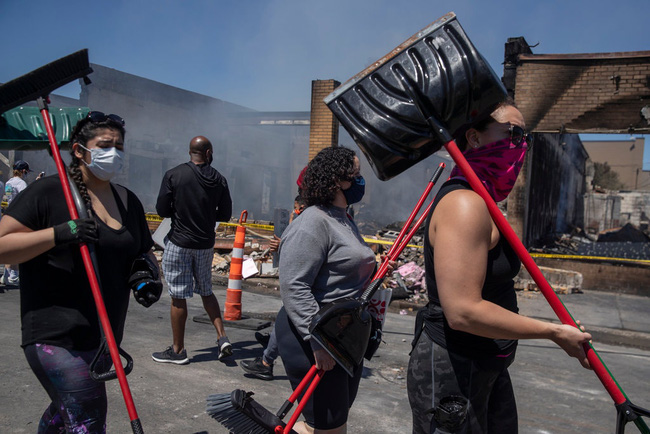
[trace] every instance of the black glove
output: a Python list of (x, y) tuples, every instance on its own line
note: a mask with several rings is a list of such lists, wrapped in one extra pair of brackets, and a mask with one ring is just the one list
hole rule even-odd
[(130, 276), (128, 280), (128, 285), (132, 290), (136, 301), (146, 307), (150, 306), (154, 303), (159, 300), (163, 286), (158, 276), (158, 267), (147, 254), (143, 254), (136, 258), (133, 263)]
[(146, 280), (140, 282), (137, 286), (133, 288), (133, 292), (135, 300), (140, 304), (147, 308), (159, 300), (163, 287), (162, 283), (160, 281)]
[(63, 245), (73, 243), (93, 243), (98, 241), (97, 226), (96, 221), (92, 218), (84, 218), (82, 219), (71, 220), (65, 223), (60, 224), (53, 227), (54, 231), (54, 235), (55, 245)]

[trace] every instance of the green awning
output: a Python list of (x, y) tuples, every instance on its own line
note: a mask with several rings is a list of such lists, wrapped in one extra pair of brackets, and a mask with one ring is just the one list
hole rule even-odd
[[(41, 113), (37, 107), (22, 107), (15, 108), (0, 114), (0, 150), (35, 150), (46, 149), (50, 147)], [(77, 122), (87, 116), (90, 108), (84, 107), (56, 108), (50, 107), (49, 109), (53, 129), (60, 148), (69, 148), (69, 142), (72, 131)]]

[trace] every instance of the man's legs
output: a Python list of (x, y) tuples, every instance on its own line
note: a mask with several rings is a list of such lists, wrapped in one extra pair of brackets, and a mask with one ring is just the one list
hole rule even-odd
[(220, 306), (214, 294), (213, 293), (207, 296), (201, 296), (204, 308), (216, 330), (218, 338), (226, 337), (226, 334), (220, 310)]
[(180, 353), (184, 348), (184, 340), (185, 326), (188, 314), (187, 303), (185, 299), (172, 298), (171, 309), (171, 315), (170, 313), (173, 339), (173, 349), (175, 353)]
[(204, 308), (217, 332), (218, 358), (219, 360), (232, 355), (232, 346), (226, 334), (222, 318), (218, 301), (212, 291), (212, 263), (214, 255), (214, 249), (210, 248), (208, 249), (196, 250), (192, 264), (195, 282), (194, 293), (201, 295)]
[(184, 346), (185, 325), (188, 314), (186, 299), (193, 296), (193, 280), (191, 262), (191, 250), (182, 248), (167, 241), (163, 255), (162, 262), (164, 277), (168, 284), (168, 288), (171, 301), (170, 315), (172, 331), (172, 345), (163, 351), (152, 353), (153, 361), (164, 363), (185, 364), (189, 362)]

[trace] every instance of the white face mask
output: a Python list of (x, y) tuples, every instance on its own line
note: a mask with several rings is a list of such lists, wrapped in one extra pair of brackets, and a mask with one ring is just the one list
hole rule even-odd
[(108, 181), (116, 175), (120, 173), (123, 167), (124, 152), (114, 147), (106, 148), (100, 148), (88, 149), (81, 145), (78, 145), (91, 153), (91, 163), (89, 164), (84, 162), (93, 174), (99, 179), (104, 181)]

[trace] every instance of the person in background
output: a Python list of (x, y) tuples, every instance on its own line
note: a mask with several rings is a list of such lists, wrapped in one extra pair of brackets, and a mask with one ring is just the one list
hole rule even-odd
[[(0, 222), (0, 261), (20, 263), (21, 278), (20, 285), (21, 303), (22, 345), (29, 365), (52, 401), (42, 416), (37, 429), (38, 433), (69, 432), (102, 433), (106, 430), (107, 397), (105, 383), (90, 378), (89, 367), (100, 346), (102, 335), (96, 308), (78, 243), (92, 244), (97, 258), (97, 276), (101, 285), (107, 314), (117, 343), (122, 340), (130, 293), (128, 282), (133, 261), (145, 255), (158, 267), (151, 249), (153, 244), (142, 205), (133, 192), (109, 181), (122, 170), (124, 149), (124, 121), (118, 115), (90, 112), (88, 116), (77, 123), (71, 135), (72, 150), (69, 174), (89, 210), (90, 217), (71, 220), (59, 176), (50, 176), (33, 183), (13, 198)], [(108, 366), (111, 358), (102, 355)], [(17, 164), (24, 171), (29, 166)]]
[[(19, 160), (14, 163), (13, 170), (13, 175), (7, 182), (4, 187), (4, 198), (9, 205), (17, 195), (27, 187), (26, 178), (31, 171), (28, 163), (23, 160)], [(2, 279), (3, 284), (8, 285), (19, 285), (19, 273), (17, 264), (5, 264)]]
[[(290, 223), (304, 210), (306, 206), (305, 202), (300, 195), (295, 196), (294, 203), (294, 208), (289, 220), (289, 224)], [(276, 248), (276, 252), (279, 247), (279, 242)]]
[[(407, 391), (412, 412), (414, 433), (516, 433), (518, 429), (516, 404), (508, 369), (514, 359), (518, 339), (550, 339), (586, 367), (590, 367), (582, 346), (592, 338), (580, 328), (550, 323), (519, 315), (513, 279), (520, 269), (520, 261), (491, 218), (484, 200), (473, 191), (459, 169), (455, 168), (436, 196), (433, 209), (427, 219), (425, 237), (425, 267), (429, 304), (419, 312), (407, 375)], [(456, 139), (470, 165), (495, 201), (506, 199), (514, 185), (529, 145), (522, 114), (509, 101), (502, 104), (487, 118), (476, 123)]]
[(166, 172), (162, 181), (156, 205), (158, 215), (172, 219), (170, 232), (167, 236), (162, 262), (163, 272), (169, 288), (169, 293), (172, 299), (171, 308), (172, 345), (161, 352), (152, 353), (153, 360), (162, 363), (185, 364), (189, 363), (184, 343), (185, 325), (188, 315), (187, 300), (195, 293), (201, 296), (203, 306), (217, 332), (218, 360), (232, 356), (232, 346), (225, 331), (218, 301), (212, 291), (212, 261), (214, 256), (215, 226), (217, 222), (229, 221), (232, 213), (232, 202), (226, 178), (211, 166), (213, 159), (213, 146), (206, 137), (196, 136), (190, 142), (189, 149), (190, 161), (182, 164)]
[[(273, 380), (273, 369), (274, 363), (278, 356), (279, 352), (275, 330), (275, 324), (269, 334), (258, 332), (255, 333), (255, 338), (264, 348), (262, 356), (247, 360), (241, 360), (240, 365), (245, 372), (258, 378), (264, 380)], [(289, 224), (305, 209), (305, 203), (299, 193), (294, 200), (294, 209), (290, 217)], [(278, 251), (281, 239), (274, 235), (274, 239), (270, 241), (269, 247), (269, 251), (273, 253)], [(297, 178), (300, 183), (303, 178)], [(301, 183), (298, 184), (300, 189)]]
[(323, 305), (348, 297), (359, 297), (372, 278), (376, 265), (374, 252), (364, 241), (356, 225), (346, 212), (348, 206), (361, 200), (365, 189), (365, 183), (360, 173), (359, 160), (353, 151), (344, 147), (324, 148), (310, 161), (304, 174), (301, 194), (307, 206), (283, 233), (279, 251), (279, 281), (283, 307), (277, 315), (275, 326), (279, 350), (289, 380), (294, 390), (313, 364), (326, 371), (314, 393), (308, 401), (303, 412), (306, 421), (295, 424), (294, 430), (300, 433), (346, 433), (348, 413), (356, 397), (363, 367), (357, 369), (352, 378), (312, 337), (308, 329), (312, 319)]

